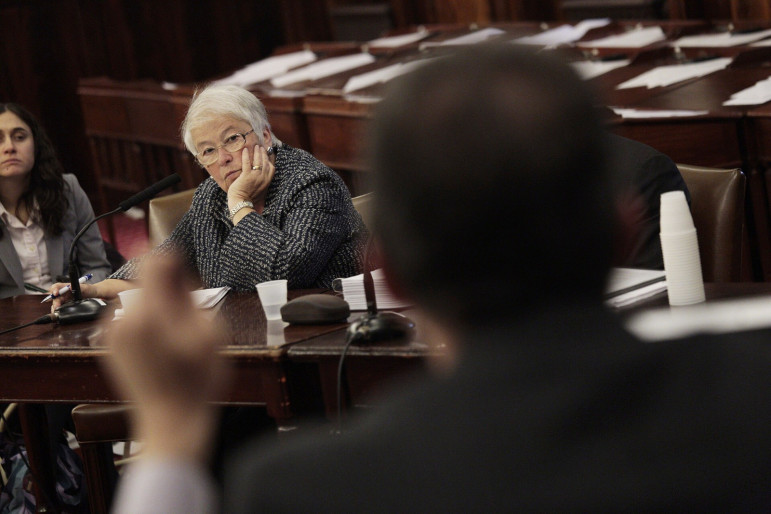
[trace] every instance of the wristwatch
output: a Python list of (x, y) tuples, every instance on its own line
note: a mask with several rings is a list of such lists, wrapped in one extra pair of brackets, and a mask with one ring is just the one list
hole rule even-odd
[(234, 207), (229, 210), (229, 219), (232, 221), (237, 212), (244, 208), (254, 208), (254, 204), (250, 201), (242, 201), (237, 203)]

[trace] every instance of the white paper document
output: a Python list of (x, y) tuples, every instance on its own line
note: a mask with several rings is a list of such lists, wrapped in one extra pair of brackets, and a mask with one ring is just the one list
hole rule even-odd
[(385, 83), (420, 66), (429, 62), (434, 59), (424, 59), (403, 63), (398, 63), (373, 71), (352, 77), (348, 80), (343, 89), (343, 93), (349, 93), (372, 86), (379, 83)]
[(566, 24), (550, 29), (544, 31), (534, 35), (522, 37), (514, 40), (511, 42), (520, 44), (550, 46), (551, 47), (575, 42), (584, 37), (589, 30), (605, 26), (610, 23), (610, 19), (605, 18), (603, 19), (596, 19), (584, 20), (573, 26)]
[[(333, 286), (334, 290), (343, 293), (343, 297), (349, 305), (351, 310), (367, 310), (367, 304), (364, 290), (363, 275), (359, 274), (351, 277), (335, 279)], [(375, 297), (378, 309), (390, 309), (406, 307), (411, 305), (396, 297), (388, 288), (381, 268), (371, 272), (374, 285)]]
[(610, 107), (615, 113), (625, 119), (649, 119), (664, 118), (689, 117), (705, 115), (710, 112), (706, 110), (664, 110), (642, 109)]
[(627, 59), (619, 59), (621, 60), (607, 61), (578, 61), (570, 63), (584, 80), (588, 80), (601, 75), (618, 68), (626, 66), (631, 62)]
[(615, 308), (619, 308), (630, 305), (658, 294), (666, 290), (665, 272), (661, 270), (654, 270), (630, 268), (613, 268), (609, 274), (605, 292), (606, 304)]
[(771, 36), (771, 29), (767, 29), (754, 32), (744, 33), (721, 32), (721, 33), (686, 36), (672, 42), (671, 46), (684, 48), (693, 47), (704, 48), (702, 47), (723, 48), (747, 44), (761, 40)]
[(650, 27), (634, 29), (621, 34), (613, 35), (607, 37), (589, 41), (582, 42), (578, 42), (576, 46), (595, 48), (641, 48), (666, 39), (666, 35), (660, 27)]
[(642, 312), (627, 320), (625, 328), (645, 341), (654, 341), (685, 337), (697, 333), (724, 333), (759, 329), (771, 327), (771, 295), (748, 298), (709, 302), (696, 305), (672, 308), (668, 307)]
[(316, 80), (367, 65), (375, 61), (375, 57), (368, 53), (360, 53), (356, 54), (331, 58), (318, 61), (280, 76), (271, 79), (271, 85), (278, 88), (292, 84), (308, 80)]
[(702, 77), (725, 68), (731, 63), (732, 58), (717, 58), (704, 61), (662, 66), (654, 68), (616, 86), (616, 89), (625, 89), (637, 87), (644, 87), (648, 88), (663, 87), (687, 80)]
[(278, 76), (286, 73), (291, 69), (308, 64), (317, 60), (316, 54), (308, 49), (303, 51), (295, 52), (273, 56), (251, 64), (235, 72), (231, 75), (222, 79), (213, 82), (216, 84), (220, 84), (224, 85), (229, 84), (243, 86), (271, 79)]
[(489, 27), (465, 35), (439, 42), (426, 42), (421, 44), (421, 48), (436, 46), (469, 45), (471, 45), (483, 42), (491, 38), (505, 33), (505, 31), (494, 27)]
[[(223, 286), (223, 287), (195, 290), (190, 292), (192, 302), (195, 307), (206, 310), (215, 307), (225, 296), (230, 290), (230, 286)], [(124, 309), (120, 308), (114, 311), (114, 319), (121, 319), (125, 314)]]
[(396, 48), (408, 45), (426, 38), (431, 33), (425, 29), (402, 35), (386, 37), (375, 39), (368, 42), (369, 47)]
[(754, 85), (731, 95), (730, 99), (722, 103), (726, 106), (759, 105), (771, 101), (771, 77), (766, 79), (759, 81)]

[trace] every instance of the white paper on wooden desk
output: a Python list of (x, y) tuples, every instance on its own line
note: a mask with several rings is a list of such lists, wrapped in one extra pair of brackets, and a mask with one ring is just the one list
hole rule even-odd
[(717, 58), (704, 61), (681, 64), (669, 65), (657, 67), (641, 74), (616, 86), (616, 89), (624, 89), (638, 87), (645, 87), (650, 88), (659, 87), (663, 87), (694, 78), (699, 78), (723, 69), (731, 63), (732, 58)]
[(409, 72), (435, 59), (429, 58), (402, 63), (398, 63), (373, 71), (351, 77), (347, 82), (343, 88), (343, 93), (347, 94), (380, 83), (385, 83), (396, 77)]
[[(367, 310), (367, 304), (364, 289), (363, 274), (350, 277), (335, 279), (333, 282), (333, 289), (338, 292), (342, 292), (344, 299), (348, 303), (351, 310)], [(382, 269), (377, 269), (371, 272), (373, 282), (377, 305), (379, 309), (391, 309), (405, 307), (409, 306), (410, 304), (397, 297), (391, 292), (386, 283)]]
[(656, 295), (666, 290), (665, 272), (661, 270), (653, 270), (634, 268), (622, 268), (618, 267), (612, 269), (609, 275), (605, 289), (606, 305), (615, 308), (619, 308), (633, 304)]
[(423, 29), (412, 33), (402, 35), (379, 38), (372, 40), (367, 43), (370, 47), (391, 48), (395, 48), (407, 45), (421, 40), (427, 37), (431, 33), (424, 29)]
[(588, 80), (606, 73), (614, 69), (626, 66), (632, 61), (626, 59), (620, 59), (622, 60), (608, 61), (577, 61), (570, 63), (584, 80)]
[(725, 106), (760, 105), (765, 103), (771, 101), (771, 76), (769, 78), (759, 81), (754, 85), (731, 95), (730, 99), (726, 100), (723, 104)]
[(578, 42), (576, 46), (595, 48), (641, 48), (647, 46), (656, 42), (665, 40), (666, 36), (659, 26), (634, 29), (621, 34), (614, 35), (590, 41)]
[(232, 84), (242, 86), (271, 79), (272, 78), (286, 73), (291, 69), (308, 64), (317, 60), (316, 54), (309, 50), (305, 50), (270, 57), (248, 65), (229, 76), (213, 82), (217, 84)]
[(367, 52), (325, 59), (308, 65), (280, 76), (271, 79), (271, 85), (278, 88), (299, 82), (310, 80), (316, 80), (363, 66), (371, 63), (375, 61), (375, 57)]
[(712, 34), (708, 34), (685, 36), (678, 39), (672, 42), (670, 45), (683, 48), (694, 47), (702, 47), (723, 48), (747, 44), (761, 40), (771, 36), (771, 29), (747, 33), (736, 33), (724, 32)]
[[(195, 307), (206, 310), (215, 307), (225, 296), (231, 289), (228, 285), (221, 287), (195, 290), (190, 292), (191, 299)], [(114, 319), (121, 319), (125, 314), (124, 309), (120, 308), (114, 311)]]
[(421, 49), (432, 46), (470, 45), (471, 45), (483, 42), (490, 38), (506, 33), (505, 31), (494, 27), (489, 27), (465, 35), (439, 42), (428, 42), (422, 43), (420, 47)]
[(611, 20), (607, 18), (601, 19), (592, 19), (584, 20), (573, 26), (566, 24), (529, 36), (518, 38), (512, 41), (514, 43), (531, 45), (556, 46), (572, 43), (584, 37), (589, 30), (605, 26), (609, 24)]
[(672, 308), (666, 307), (643, 312), (633, 316), (626, 322), (626, 329), (646, 341), (655, 341), (679, 338), (698, 333), (725, 333), (759, 329), (771, 327), (771, 296), (761, 296), (749, 298), (709, 302), (696, 305)]
[(705, 115), (710, 112), (706, 110), (666, 110), (644, 109), (623, 108), (615, 107), (610, 107), (616, 114), (626, 119), (645, 119), (664, 118), (685, 117), (689, 117)]

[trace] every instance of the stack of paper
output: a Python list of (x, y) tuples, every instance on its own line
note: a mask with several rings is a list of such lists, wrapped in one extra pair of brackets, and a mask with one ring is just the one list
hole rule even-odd
[(767, 37), (771, 36), (771, 29), (747, 32), (748, 33), (725, 32), (713, 34), (707, 34), (687, 36), (681, 38), (671, 43), (671, 46), (685, 48), (689, 47), (704, 48), (710, 47), (715, 48), (722, 48), (743, 45), (761, 40)]
[(343, 93), (345, 94), (369, 87), (379, 83), (385, 83), (396, 77), (406, 73), (433, 60), (434, 59), (423, 59), (402, 63), (398, 63), (376, 70), (351, 77), (344, 86)]
[(645, 87), (650, 88), (667, 86), (690, 79), (702, 77), (725, 68), (731, 63), (732, 58), (718, 58), (705, 61), (671, 65), (657, 67), (620, 84), (615, 89), (624, 89), (638, 87)]
[(402, 35), (386, 37), (375, 39), (368, 42), (369, 47), (388, 48), (396, 48), (414, 43), (429, 36), (430, 34), (426, 29), (421, 27), (418, 31)]
[(271, 79), (277, 76), (285, 74), (291, 69), (308, 64), (317, 60), (316, 54), (309, 50), (283, 54), (267, 58), (247, 66), (222, 79), (216, 81), (213, 83), (224, 85), (238, 85), (243, 87), (247, 85)]
[[(210, 309), (217, 305), (225, 296), (230, 290), (230, 286), (223, 286), (223, 287), (195, 290), (190, 293), (193, 304), (198, 308), (203, 309)], [(121, 308), (114, 311), (114, 319), (121, 319), (125, 314), (125, 310)]]
[(578, 61), (571, 63), (572, 66), (584, 80), (588, 80), (606, 73), (614, 69), (626, 66), (631, 62), (627, 59), (619, 59), (621, 60), (605, 61)]
[(710, 111), (704, 110), (668, 110), (642, 109), (611, 107), (611, 109), (618, 115), (626, 119), (644, 119), (663, 118), (686, 117), (705, 115)]
[(606, 304), (615, 308), (621, 308), (651, 297), (666, 290), (665, 272), (661, 270), (653, 270), (629, 268), (614, 268), (609, 275), (605, 292)]
[(665, 40), (666, 36), (660, 27), (654, 26), (655, 27), (640, 28), (629, 31), (622, 34), (614, 35), (599, 39), (577, 43), (577, 46), (596, 48), (641, 48), (657, 42)]
[(338, 57), (328, 58), (271, 79), (271, 86), (279, 88), (292, 84), (308, 80), (316, 80), (340, 73), (369, 64), (375, 61), (375, 57), (367, 52)]
[[(335, 279), (333, 286), (335, 291), (342, 292), (345, 300), (349, 305), (351, 310), (366, 310), (367, 304), (364, 289), (363, 275), (361, 274), (352, 277)], [(395, 296), (388, 288), (386, 284), (382, 269), (373, 270), (372, 273), (376, 301), (378, 309), (390, 309), (408, 307), (410, 304)]]
[(604, 19), (591, 19), (582, 21), (574, 26), (566, 24), (539, 33), (531, 36), (527, 36), (516, 39), (512, 42), (521, 44), (549, 46), (557, 46), (572, 43), (584, 37), (589, 30), (605, 26), (610, 23), (610, 19), (606, 18)]
[(493, 37), (505, 34), (505, 31), (501, 29), (493, 27), (488, 27), (465, 35), (439, 42), (425, 42), (420, 45), (421, 50), (428, 47), (437, 46), (470, 45), (481, 43)]
[(728, 106), (755, 105), (759, 105), (771, 101), (771, 76), (769, 78), (759, 81), (754, 85), (731, 95), (730, 99), (723, 102), (723, 105)]

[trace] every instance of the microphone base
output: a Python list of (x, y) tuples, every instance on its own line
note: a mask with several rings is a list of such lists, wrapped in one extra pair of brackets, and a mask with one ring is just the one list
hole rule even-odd
[(393, 312), (380, 312), (373, 314), (369, 313), (365, 314), (358, 320), (353, 322), (348, 329), (349, 336), (354, 338), (354, 342), (361, 344), (366, 344), (387, 341), (397, 343), (406, 343), (412, 340), (415, 334), (415, 323), (409, 318), (401, 314)]
[(106, 307), (106, 303), (102, 300), (97, 298), (89, 298), (81, 300), (67, 303), (56, 309), (55, 314), (58, 323), (63, 324), (69, 324), (90, 321), (97, 319)]

